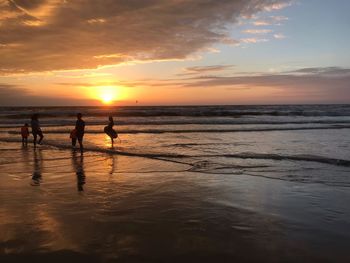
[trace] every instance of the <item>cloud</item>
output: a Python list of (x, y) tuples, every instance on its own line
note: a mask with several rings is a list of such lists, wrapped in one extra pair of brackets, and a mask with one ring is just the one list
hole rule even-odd
[(286, 21), (290, 19), (289, 18), (285, 16), (270, 16), (270, 20), (271, 19), (276, 22)]
[(32, 94), (27, 90), (26, 89), (16, 85), (0, 83), (0, 104), (1, 106), (5, 106), (22, 105), (26, 103), (26, 100), (31, 100), (32, 98)]
[(314, 67), (310, 68), (304, 68), (291, 71), (287, 72), (290, 73), (294, 73), (309, 74), (313, 74), (323, 76), (350, 76), (350, 69), (338, 67)]
[(210, 66), (197, 66), (185, 68), (184, 70), (186, 73), (184, 74), (195, 74), (210, 73), (215, 72), (228, 70), (233, 68), (235, 66), (231, 65), (212, 65)]
[(271, 22), (270, 22), (266, 20), (255, 20), (257, 21), (253, 21), (252, 24), (256, 26), (267, 26), (271, 25)]
[(272, 30), (270, 29), (249, 29), (242, 31), (243, 33), (252, 34), (266, 34), (272, 32)]
[(5, 98), (5, 99), (9, 97), (15, 97), (15, 96), (24, 92), (27, 92), (23, 89), (22, 89), (15, 85), (9, 84), (4, 84), (0, 83), (0, 98)]
[(288, 2), (273, 3), (264, 7), (265, 10), (268, 11), (280, 10), (292, 5), (292, 2), (294, 1), (286, 1)]
[(274, 38), (277, 39), (284, 39), (287, 37), (283, 34), (279, 33), (275, 34), (274, 33)]
[(198, 52), (209, 50), (216, 43), (238, 43), (229, 37), (229, 25), (236, 23), (241, 16), (251, 16), (259, 11), (268, 10), (273, 10), (284, 7), (290, 1), (278, 0), (207, 0), (203, 1), (193, 0), (151, 0), (147, 1), (131, 0), (77, 0), (73, 1), (55, 0), (0, 0), (0, 74), (5, 74), (93, 68), (132, 61), (143, 61), (184, 59)]
[[(350, 91), (350, 69), (338, 67), (317, 67), (313, 68), (304, 68), (278, 73), (264, 74), (262, 73), (254, 75), (242, 76), (224, 76), (226, 77), (218, 76), (209, 76), (202, 77), (202, 76), (195, 78), (197, 79), (196, 86), (203, 86), (238, 85), (245, 85), (250, 84), (262, 86), (266, 85), (270, 85), (282, 87), (283, 86), (287, 86), (294, 83), (296, 87), (298, 82), (300, 88), (302, 88), (306, 85), (302, 85), (303, 81), (312, 82), (319, 84), (326, 80), (328, 86), (329, 82), (335, 81), (334, 84), (342, 83), (343, 87), (349, 87), (349, 93)], [(339, 80), (343, 81), (345, 82), (336, 82)], [(192, 83), (188, 85), (194, 85)]]
[[(189, 77), (181, 77), (165, 79), (143, 79), (131, 81), (100, 82), (92, 84), (88, 82), (63, 82), (54, 84), (72, 88), (75, 87), (87, 88), (108, 85), (121, 86), (131, 88), (154, 88), (156, 91), (159, 87), (165, 93), (174, 89), (183, 90), (184, 94), (188, 92), (206, 91), (216, 90), (218, 94), (223, 94), (222, 100), (229, 97), (232, 91), (233, 96), (242, 97), (241, 102), (262, 103), (305, 103), (309, 102), (320, 103), (350, 103), (350, 69), (338, 67), (323, 67), (301, 68), (289, 71), (279, 72), (246, 74), (228, 71), (229, 75), (222, 76), (208, 75), (208, 73), (220, 73), (230, 68), (229, 65), (214, 65), (212, 66), (201, 66), (186, 68), (190, 71), (198, 73), (193, 74), (188, 74)], [(0, 84), (0, 105), (4, 106), (25, 105), (88, 105), (99, 105), (97, 101), (48, 97), (42, 97), (34, 95), (22, 87), (8, 84)]]
[(253, 43), (253, 44), (256, 43), (266, 42), (270, 41), (268, 39), (254, 38), (244, 38), (239, 41), (242, 43), (250, 44)]
[(9, 84), (0, 83), (0, 105), (4, 107), (9, 106), (42, 106), (43, 104), (47, 106), (54, 106), (61, 105), (59, 106), (90, 105), (98, 105), (97, 101), (87, 100), (71, 99), (55, 97), (41, 96), (34, 95), (33, 93), (26, 89), (20, 86)]
[[(325, 77), (324, 76), (306, 75), (279, 74), (270, 74), (268, 75), (235, 77), (210, 77), (204, 80), (198, 80), (198, 82), (189, 84), (189, 86), (211, 87), (224, 86), (246, 85), (253, 86), (260, 86), (289, 87), (300, 88), (302, 89), (309, 84), (313, 84), (314, 86), (325, 85), (325, 81), (327, 81), (327, 86), (334, 82), (334, 79)], [(346, 81), (350, 81), (350, 77), (342, 77), (338, 79), (346, 79)], [(345, 82), (343, 82), (344, 87), (349, 85)]]
[(346, 103), (350, 103), (350, 69), (335, 67), (328, 67), (324, 68), (304, 68), (286, 72), (270, 74), (263, 74), (252, 76), (244, 76), (214, 77), (216, 76), (199, 78), (194, 82), (188, 83), (184, 86), (202, 88), (225, 87), (229, 88), (240, 87), (249, 87), (253, 89), (268, 88), (275, 89), (279, 97), (279, 99), (284, 100), (289, 97), (293, 97), (297, 100), (303, 100), (323, 102)]
[(238, 86), (263, 87), (277, 87), (281, 88), (288, 87), (292, 89), (305, 89), (309, 87), (320, 88), (326, 88), (330, 91), (340, 88), (347, 89), (350, 96), (350, 69), (338, 67), (324, 67), (302, 68), (289, 71), (265, 73), (259, 72), (253, 73), (242, 73), (233, 72), (234, 75), (223, 76), (207, 75), (207, 73), (211, 73), (220, 72), (232, 68), (232, 65), (214, 65), (212, 66), (196, 66), (183, 69), (186, 71), (196, 73), (194, 74), (181, 74), (184, 75), (193, 75), (189, 77), (162, 79), (148, 79), (131, 81), (103, 82), (94, 84), (74, 82), (55, 83), (59, 85), (88, 87), (92, 86), (115, 85), (120, 85), (132, 87), (149, 87), (154, 85), (168, 87), (196, 87), (201, 88), (227, 86)]
[(302, 68), (291, 71), (287, 71), (279, 73), (257, 73), (253, 75), (247, 75), (243, 74), (239, 75), (221, 76), (195, 75), (189, 78), (184, 78), (174, 81), (174, 79), (164, 80), (152, 80), (133, 82), (134, 87), (141, 87), (153, 86), (153, 82), (157, 86), (174, 89), (174, 88), (181, 89), (195, 88), (200, 89), (215, 89), (221, 92), (223, 89), (230, 90), (237, 92), (239, 90), (246, 91), (250, 90), (253, 97), (255, 90), (260, 97), (256, 100), (262, 102), (281, 103), (285, 102), (294, 103), (302, 102), (331, 103), (350, 103), (350, 69), (337, 67), (328, 67), (320, 68), (317, 67), (313, 68)]
[(289, 18), (285, 16), (268, 16), (270, 17), (261, 18), (257, 18), (253, 21), (252, 22), (253, 25), (258, 26), (265, 26), (278, 25), (278, 26), (282, 25), (282, 22), (289, 20)]

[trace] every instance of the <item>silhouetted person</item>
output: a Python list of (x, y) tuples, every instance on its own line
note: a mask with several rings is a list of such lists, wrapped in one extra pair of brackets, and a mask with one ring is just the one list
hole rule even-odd
[(113, 148), (114, 143), (114, 139), (118, 137), (118, 136), (117, 132), (113, 129), (114, 125), (113, 117), (111, 115), (109, 118), (109, 122), (107, 126), (104, 128), (104, 132), (110, 137), (112, 146)]
[(32, 186), (40, 186), (41, 181), (42, 177), (42, 172), (41, 174), (42, 166), (41, 168), (42, 157), (40, 148), (38, 153), (36, 150), (35, 150), (33, 154), (34, 160), (34, 164), (32, 178)]
[(29, 133), (28, 123), (25, 123), (24, 126), (21, 127), (22, 144), (23, 146), (27, 146)]
[(77, 151), (73, 150), (72, 155), (72, 159), (74, 168), (76, 173), (77, 179), (77, 189), (79, 192), (84, 191), (83, 187), (85, 183), (85, 177), (86, 179), (84, 168), (84, 157), (82, 152), (80, 155), (80, 157), (78, 157), (76, 152)]
[(31, 124), (32, 132), (34, 139), (34, 147), (36, 147), (37, 139), (38, 134), (40, 138), (38, 142), (40, 145), (42, 141), (44, 136), (41, 130), (40, 125), (38, 118), (38, 114), (33, 114), (31, 118)]
[(82, 119), (82, 115), (83, 114), (79, 113), (77, 115), (76, 127), (75, 125), (76, 132), (76, 136), (80, 146), (80, 150), (83, 151), (83, 140), (85, 129), (85, 123)]

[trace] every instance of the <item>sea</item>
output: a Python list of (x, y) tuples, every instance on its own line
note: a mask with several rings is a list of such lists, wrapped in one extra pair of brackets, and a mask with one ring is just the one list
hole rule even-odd
[[(73, 260), (77, 262), (318, 262), (350, 262), (350, 105), (233, 105), (229, 106), (69, 107), (0, 107), (0, 262), (13, 262), (30, 259), (40, 262), (58, 262)], [(34, 148), (31, 135), (27, 146), (22, 146), (19, 128), (30, 121), (30, 115), (38, 113), (44, 137), (43, 144)], [(71, 147), (70, 132), (74, 127), (77, 113), (82, 113), (86, 126), (83, 153)], [(118, 137), (113, 145), (104, 131), (109, 116), (113, 116)]]

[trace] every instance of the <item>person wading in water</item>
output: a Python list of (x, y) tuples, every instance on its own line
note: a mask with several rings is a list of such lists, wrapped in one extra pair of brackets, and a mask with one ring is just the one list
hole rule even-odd
[(112, 116), (109, 117), (109, 122), (107, 126), (105, 126), (104, 131), (110, 138), (111, 140), (111, 144), (113, 148), (114, 145), (114, 139), (118, 138), (118, 136), (117, 132), (113, 129), (114, 125), (114, 121)]
[(82, 119), (82, 114), (80, 113), (77, 114), (77, 119), (75, 127), (76, 133), (76, 137), (80, 146), (80, 150), (83, 151), (83, 140), (85, 129), (85, 123)]
[(37, 137), (39, 134), (40, 140), (39, 138), (38, 144), (42, 144), (41, 143), (44, 137), (40, 127), (40, 124), (38, 118), (39, 117), (38, 114), (33, 114), (31, 118), (31, 126), (32, 132), (34, 139), (34, 147), (36, 147), (37, 141)]

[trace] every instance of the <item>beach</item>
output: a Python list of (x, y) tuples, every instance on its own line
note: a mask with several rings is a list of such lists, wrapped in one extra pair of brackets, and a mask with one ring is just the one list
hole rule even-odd
[[(350, 224), (350, 136), (350, 105), (297, 105), (293, 106), (247, 106), (103, 108), (96, 107), (28, 108), (1, 108), (0, 113), (0, 262), (34, 261), (39, 262), (231, 262), (349, 262)], [(28, 146), (22, 146), (19, 129), (33, 112), (38, 112), (45, 137), (42, 145), (34, 149), (30, 139)], [(76, 112), (82, 112), (87, 125), (84, 140), (85, 152), (70, 148), (69, 133), (74, 125)], [(109, 114), (114, 116), (119, 138), (112, 149), (109, 139), (103, 132)]]

